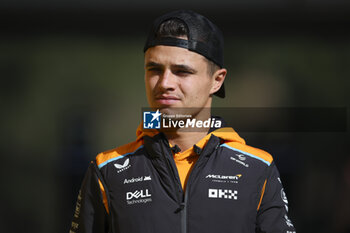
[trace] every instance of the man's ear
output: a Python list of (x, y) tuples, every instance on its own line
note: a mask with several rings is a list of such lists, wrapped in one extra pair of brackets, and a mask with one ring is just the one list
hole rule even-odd
[(222, 69), (219, 69), (214, 73), (212, 77), (213, 77), (213, 84), (211, 89), (210, 94), (213, 94), (219, 90), (223, 83), (225, 79), (227, 72), (228, 71), (224, 68), (220, 68)]

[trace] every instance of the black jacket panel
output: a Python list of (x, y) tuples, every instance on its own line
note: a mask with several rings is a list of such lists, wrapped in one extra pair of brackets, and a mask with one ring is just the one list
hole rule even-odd
[[(185, 193), (182, 189), (180, 180), (169, 144), (163, 134), (149, 136), (145, 135), (142, 140), (105, 154), (101, 154), (96, 166), (90, 167), (84, 180), (81, 193), (76, 206), (80, 208), (79, 214), (75, 214), (71, 232), (100, 232), (127, 233), (238, 233), (264, 232), (269, 233), (295, 233), (294, 227), (287, 216), (287, 200), (284, 193), (277, 169), (272, 158), (268, 153), (246, 146), (243, 139), (237, 139), (238, 135), (227, 133), (216, 133), (214, 130), (203, 149), (198, 150), (199, 157), (190, 174), (187, 183)], [(103, 185), (102, 195), (100, 185), (98, 179)], [(103, 200), (109, 204), (104, 207)]]
[(91, 233), (108, 232), (108, 218), (106, 210), (103, 204), (103, 200), (94, 164), (91, 163), (86, 174), (81, 187), (77, 200), (75, 212), (74, 214), (71, 228), (70, 233)]
[(265, 191), (257, 217), (257, 225), (260, 232), (269, 232), (273, 233), (286, 232), (294, 232), (294, 227), (292, 223), (287, 214), (288, 210), (288, 201), (281, 182), (278, 170), (273, 162), (270, 167), (270, 173), (266, 183)]

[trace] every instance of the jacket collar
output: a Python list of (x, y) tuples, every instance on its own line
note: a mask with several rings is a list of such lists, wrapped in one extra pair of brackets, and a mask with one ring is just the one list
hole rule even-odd
[[(214, 135), (222, 140), (222, 143), (233, 142), (237, 142), (242, 144), (246, 144), (244, 139), (239, 136), (237, 132), (235, 132), (233, 128), (229, 127), (221, 127), (223, 128), (215, 129), (210, 129), (208, 134), (201, 140), (196, 144), (197, 147), (202, 148), (206, 145), (212, 135)], [(142, 130), (142, 123), (140, 123), (136, 131), (137, 141), (142, 140), (145, 136), (152, 137), (158, 135), (158, 139), (160, 138), (158, 134), (160, 134), (159, 130), (153, 129)]]

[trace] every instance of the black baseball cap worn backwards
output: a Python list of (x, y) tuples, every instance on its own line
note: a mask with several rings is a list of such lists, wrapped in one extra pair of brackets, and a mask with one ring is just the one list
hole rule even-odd
[[(166, 14), (159, 17), (155, 20), (147, 38), (144, 48), (144, 53), (149, 48), (159, 45), (174, 46), (184, 48), (197, 53), (205, 57), (217, 65), (222, 69), (224, 62), (223, 56), (224, 42), (223, 35), (220, 29), (207, 18), (191, 10), (178, 10)], [(157, 36), (157, 33), (161, 24), (166, 21), (173, 19), (180, 20), (187, 28), (188, 33), (187, 40), (174, 37), (161, 37)], [(214, 95), (224, 98), (225, 94), (224, 84), (221, 87)]]

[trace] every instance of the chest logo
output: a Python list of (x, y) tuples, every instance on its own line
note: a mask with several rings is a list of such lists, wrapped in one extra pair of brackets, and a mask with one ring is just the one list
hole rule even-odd
[(237, 200), (238, 198), (238, 192), (237, 190), (221, 189), (209, 189), (208, 192), (208, 196), (209, 198), (222, 199), (230, 199)]
[(133, 177), (130, 179), (124, 179), (124, 184), (134, 183), (146, 181), (151, 181), (151, 179), (152, 181), (151, 176), (141, 176), (139, 177)]
[(125, 160), (123, 164), (121, 164), (115, 163), (114, 165), (117, 169), (118, 174), (119, 173), (129, 168), (130, 167), (131, 167), (129, 158)]
[(246, 159), (246, 157), (242, 154), (237, 154), (238, 158), (242, 161), (245, 161)]
[(232, 175), (220, 175), (212, 174), (208, 174), (206, 177), (206, 179), (211, 179), (212, 182), (227, 183), (238, 183), (238, 180), (241, 178), (242, 174)]
[(237, 163), (238, 163), (242, 165), (243, 165), (243, 166), (248, 168), (249, 166), (249, 164), (242, 161), (246, 160), (246, 157), (242, 155), (237, 155), (239, 159), (237, 159), (231, 156), (230, 159), (236, 162)]
[(126, 195), (126, 200), (128, 205), (136, 204), (140, 204), (150, 202), (152, 201), (151, 195), (152, 196), (148, 189), (144, 189), (146, 190), (137, 190), (133, 192), (127, 192)]

